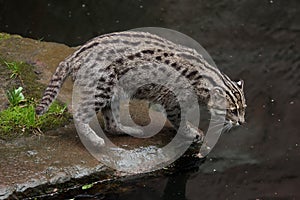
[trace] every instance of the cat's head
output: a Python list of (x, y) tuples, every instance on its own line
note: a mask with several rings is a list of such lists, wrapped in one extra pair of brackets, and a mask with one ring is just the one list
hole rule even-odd
[(217, 86), (212, 88), (210, 92), (210, 99), (208, 103), (208, 106), (210, 110), (212, 115), (226, 116), (225, 117), (225, 122), (229, 129), (233, 126), (237, 126), (245, 123), (245, 118), (246, 102), (243, 89), (244, 87), (244, 81), (240, 80), (235, 82), (234, 81), (226, 82), (226, 84), (222, 87)]

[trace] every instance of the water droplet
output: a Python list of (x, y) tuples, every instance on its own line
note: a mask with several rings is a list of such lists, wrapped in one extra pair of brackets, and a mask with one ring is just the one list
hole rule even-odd
[(214, 169), (213, 168), (213, 172), (216, 172), (218, 170)]
[(143, 5), (138, 6), (141, 8), (143, 8)]
[(85, 8), (87, 6), (84, 4), (82, 4), (82, 8)]
[(35, 150), (30, 150), (28, 151), (27, 152), (28, 157), (29, 156), (33, 156), (39, 153)]
[(272, 104), (275, 100), (273, 99), (271, 99)]
[(272, 4), (275, 2), (272, 0), (268, 1)]
[(282, 119), (278, 119), (278, 122), (282, 121), (280, 120)]
[(295, 103), (292, 101), (291, 100), (290, 105), (293, 105)]

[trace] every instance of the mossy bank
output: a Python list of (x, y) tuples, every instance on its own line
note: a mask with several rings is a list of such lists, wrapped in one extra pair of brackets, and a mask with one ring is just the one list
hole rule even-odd
[[(71, 116), (67, 111), (66, 105), (61, 102), (55, 102), (46, 115), (41, 117), (36, 116), (33, 110), (40, 99), (46, 86), (38, 82), (40, 73), (35, 66), (29, 64), (21, 61), (9, 60), (9, 57), (5, 57), (0, 54), (0, 139), (5, 140), (9, 140), (20, 136), (36, 134), (40, 134), (45, 131), (57, 128), (69, 123)], [(22, 101), (14, 105), (9, 100), (8, 93), (13, 91), (20, 87), (21, 87), (24, 98)], [(0, 43), (13, 37), (16, 38), (22, 38), (19, 36), (13, 36), (4, 33), (0, 33)]]

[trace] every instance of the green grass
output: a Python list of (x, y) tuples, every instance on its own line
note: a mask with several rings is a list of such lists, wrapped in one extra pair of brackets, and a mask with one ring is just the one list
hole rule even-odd
[(12, 38), (23, 38), (19, 35), (13, 35), (6, 33), (0, 32), (0, 41), (3, 40), (9, 39)]
[(18, 105), (25, 100), (25, 98), (22, 92), (23, 88), (21, 87), (20, 87), (17, 89), (8, 90), (6, 93), (7, 98), (11, 106), (16, 106)]
[(0, 112), (0, 138), (5, 139), (9, 139), (17, 137), (23, 135), (28, 135), (32, 133), (39, 133), (43, 131), (49, 130), (62, 125), (63, 124), (67, 123), (68, 119), (66, 111), (66, 106), (63, 106), (56, 102), (51, 105), (48, 112), (44, 115), (39, 117), (35, 115), (35, 111), (36, 103), (32, 101), (28, 101), (24, 105), (10, 106), (6, 109)]
[(38, 134), (42, 132), (60, 127), (68, 123), (71, 116), (66, 110), (66, 106), (61, 104), (56, 101), (53, 104), (45, 115), (39, 117), (35, 115), (35, 108), (43, 93), (45, 86), (43, 86), (35, 80), (39, 79), (38, 75), (34, 73), (34, 67), (25, 63), (5, 60), (0, 57), (0, 79), (6, 81), (7, 85), (2, 89), (6, 90), (6, 94), (9, 105), (5, 110), (0, 111), (0, 139), (9, 140), (22, 136), (28, 136), (34, 134)]
[(0, 33), (0, 41), (6, 39), (10, 38), (12, 36), (10, 34), (4, 33)]
[(15, 62), (4, 62), (7, 67), (11, 72), (10, 78), (15, 78), (19, 76), (20, 76), (21, 70), (21, 65), (24, 63), (20, 62), (21, 63)]

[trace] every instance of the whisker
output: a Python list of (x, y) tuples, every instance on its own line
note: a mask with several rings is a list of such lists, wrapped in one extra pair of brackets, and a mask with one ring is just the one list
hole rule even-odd
[(227, 121), (223, 118), (219, 117), (217, 118), (211, 118), (210, 121), (220, 122), (224, 122)]
[(232, 124), (231, 123), (227, 123), (224, 127), (224, 132), (230, 132), (228, 131), (232, 128)]
[(217, 124), (209, 127), (212, 129), (212, 128), (221, 127), (222, 126), (223, 128), (224, 124), (222, 123)]
[(212, 119), (214, 118), (210, 119), (210, 121), (214, 121), (221, 122), (225, 120), (220, 119)]

